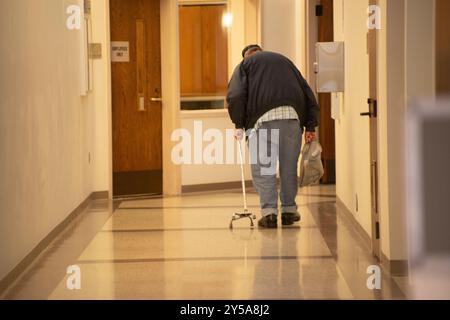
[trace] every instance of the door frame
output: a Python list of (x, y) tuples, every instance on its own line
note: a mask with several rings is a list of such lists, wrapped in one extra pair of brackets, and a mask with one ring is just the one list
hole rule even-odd
[[(321, 184), (336, 184), (336, 169), (335, 122), (332, 116), (332, 93), (319, 93), (316, 88), (317, 99), (321, 109), (320, 116), (320, 125), (318, 129), (318, 141), (323, 145), (322, 160), (325, 172), (321, 180)], [(315, 3), (322, 8), (322, 14), (316, 17), (317, 29), (317, 42), (334, 42), (335, 38), (334, 27), (334, 0), (320, 0)], [(314, 77), (315, 83), (318, 77)], [(318, 59), (316, 56), (314, 60)]]
[[(163, 195), (177, 195), (181, 194), (181, 168), (173, 163), (170, 157), (165, 156), (171, 154), (172, 144), (171, 135), (174, 130), (180, 127), (180, 83), (179, 60), (178, 1), (174, 0), (160, 0), (160, 19), (161, 41), (161, 73), (162, 105), (162, 147), (163, 161), (162, 165), (163, 175)], [(107, 46), (106, 53), (108, 61), (107, 65), (108, 97), (109, 157), (109, 194), (111, 199), (113, 196), (113, 143), (112, 135), (113, 131), (112, 112), (112, 94), (111, 57), (110, 3), (110, 0), (106, 0), (106, 5), (107, 19), (106, 23), (107, 37), (106, 42)]]
[[(368, 30), (367, 37), (367, 52), (369, 55), (369, 96), (367, 101), (368, 105), (369, 122), (370, 168), (371, 211), (371, 246), (373, 256), (380, 260), (382, 259), (381, 248), (381, 234), (380, 191), (380, 159), (379, 134), (378, 105), (379, 100), (378, 81), (379, 66), (378, 57), (379, 44), (378, 46), (379, 30), (377, 29)], [(379, 0), (369, 0), (369, 5), (376, 5), (379, 7)]]
[[(336, 184), (336, 162), (335, 139), (335, 123), (331, 116), (332, 97), (332, 93), (318, 93), (316, 86), (316, 76), (315, 72), (316, 54), (316, 43), (321, 42), (331, 42), (335, 40), (334, 26), (334, 2), (330, 1), (322, 2), (322, 0), (306, 0), (303, 8), (305, 16), (304, 41), (305, 46), (304, 51), (305, 58), (304, 63), (304, 68), (303, 72), (321, 107), (321, 126), (317, 129), (318, 139), (328, 151), (322, 154), (322, 160), (324, 164), (325, 173), (320, 182), (324, 184)], [(328, 7), (325, 9), (331, 9), (332, 15), (328, 17), (324, 24), (320, 17), (316, 15), (316, 7), (320, 5)], [(322, 108), (322, 104), (328, 108)], [(328, 27), (327, 31), (324, 26)]]

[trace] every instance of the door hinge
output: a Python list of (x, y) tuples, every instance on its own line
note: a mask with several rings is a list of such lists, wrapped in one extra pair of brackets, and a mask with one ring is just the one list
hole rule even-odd
[(323, 5), (316, 5), (315, 9), (315, 13), (317, 17), (319, 17), (323, 16)]
[(375, 226), (376, 230), (375, 229), (376, 233), (375, 235), (377, 240), (381, 239), (380, 238), (380, 229), (379, 222), (376, 222)]
[(91, 14), (91, 0), (84, 0), (84, 14), (88, 16), (92, 15)]

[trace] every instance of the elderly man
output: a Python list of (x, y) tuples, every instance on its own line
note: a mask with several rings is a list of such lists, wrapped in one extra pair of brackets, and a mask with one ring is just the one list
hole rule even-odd
[[(236, 68), (229, 84), (227, 99), (229, 114), (236, 128), (236, 139), (241, 140), (247, 135), (249, 139), (253, 183), (260, 198), (262, 218), (257, 222), (260, 228), (277, 228), (278, 210), (278, 197), (276, 167), (274, 163), (279, 162), (281, 185), (280, 192), (282, 225), (291, 225), (301, 220), (296, 203), (296, 196), (298, 192), (298, 161), (301, 150), (302, 136), (305, 127), (306, 131), (305, 139), (307, 143), (316, 139), (315, 130), (318, 125), (319, 108), (314, 95), (308, 84), (294, 64), (287, 58), (281, 54), (263, 51), (258, 45), (250, 45), (243, 50), (242, 55), (244, 59)], [(268, 164), (265, 159), (269, 154), (271, 159)]]

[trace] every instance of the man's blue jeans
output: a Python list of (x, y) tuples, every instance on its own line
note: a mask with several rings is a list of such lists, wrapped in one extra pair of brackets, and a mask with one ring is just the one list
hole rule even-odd
[(302, 130), (298, 120), (276, 120), (274, 121), (264, 122), (258, 130), (252, 132), (249, 137), (250, 159), (251, 163), (253, 182), (260, 199), (262, 217), (273, 214), (278, 214), (277, 163), (279, 163), (279, 169), (281, 184), (280, 192), (281, 208), (282, 213), (297, 213), (296, 197), (298, 192), (298, 162), (301, 150), (302, 138)]

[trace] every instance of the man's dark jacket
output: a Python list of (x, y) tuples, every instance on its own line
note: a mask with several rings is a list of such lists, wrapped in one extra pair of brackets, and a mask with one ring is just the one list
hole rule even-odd
[(282, 106), (290, 106), (294, 107), (298, 114), (301, 127), (306, 129), (306, 131), (313, 132), (318, 125), (319, 108), (315, 97), (311, 89), (308, 84), (294, 64), (287, 58), (280, 54), (266, 51), (261, 51), (243, 60), (236, 68), (229, 84), (227, 97), (228, 109), (231, 119), (237, 128), (242, 129), (252, 129), (259, 118), (267, 112), (275, 108)]

